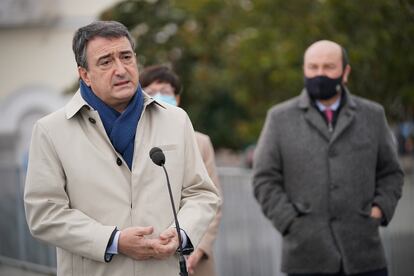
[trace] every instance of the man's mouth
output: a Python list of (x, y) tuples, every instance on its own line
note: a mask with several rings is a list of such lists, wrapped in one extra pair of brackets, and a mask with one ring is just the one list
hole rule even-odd
[(124, 85), (129, 83), (129, 81), (127, 80), (125, 81), (123, 81), (115, 83), (114, 86), (116, 86), (116, 87)]

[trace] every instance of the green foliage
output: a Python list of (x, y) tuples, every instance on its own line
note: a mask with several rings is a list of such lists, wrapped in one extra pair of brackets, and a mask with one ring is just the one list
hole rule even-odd
[(120, 3), (102, 14), (102, 19), (120, 21), (129, 28), (137, 41), (136, 50), (140, 67), (160, 63), (170, 63), (182, 79), (184, 86), (182, 105), (188, 112), (196, 129), (209, 134), (217, 147), (241, 148), (256, 140), (260, 131), (268, 108), (277, 103), (299, 94), (303, 86), (302, 59), (305, 49), (313, 42), (320, 39), (334, 40), (348, 49), (353, 70), (349, 86), (353, 93), (375, 100), (385, 105), (390, 115), (397, 120), (410, 115), (407, 111), (414, 107), (414, 57), (412, 49), (414, 38), (414, 22), (413, 7), (405, 1), (387, 0), (298, 0), (294, 1), (276, 0), (182, 0), (178, 1), (154, 0), (128, 0)]

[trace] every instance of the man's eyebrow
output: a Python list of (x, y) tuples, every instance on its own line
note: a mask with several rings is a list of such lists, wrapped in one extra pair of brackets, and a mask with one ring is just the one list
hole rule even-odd
[(130, 50), (123, 50), (125, 51), (120, 51), (120, 54), (131, 54), (134, 52)]
[(98, 60), (99, 61), (103, 59), (107, 58), (111, 56), (111, 54), (106, 54), (106, 55), (99, 57)]
[[(99, 62), (100, 60), (108, 58), (112, 56), (113, 54), (114, 53), (109, 53), (105, 55), (104, 55), (100, 57), (99, 57), (97, 61)], [(133, 51), (129, 50), (124, 50), (119, 52), (121, 55), (126, 54), (133, 54)]]

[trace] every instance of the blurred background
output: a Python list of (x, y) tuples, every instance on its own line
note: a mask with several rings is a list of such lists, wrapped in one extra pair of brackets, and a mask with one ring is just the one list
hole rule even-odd
[(412, 174), (414, 149), (414, 0), (295, 0), (182, 0), (176, 1), (154, 0), (0, 0), (0, 154), (0, 275), (55, 275), (55, 249), (31, 239), (26, 225), (22, 200), (29, 142), (33, 123), (41, 117), (63, 106), (78, 87), (77, 71), (71, 47), (72, 36), (76, 29), (98, 19), (120, 21), (128, 27), (136, 40), (136, 51), (140, 68), (158, 63), (170, 65), (183, 80), (182, 107), (187, 111), (196, 129), (209, 135), (215, 147), (224, 194), (223, 219), (216, 247), (217, 269), (220, 275), (280, 275), (280, 237), (263, 216), (252, 196), (250, 181), (252, 156), (268, 107), (299, 94), (303, 86), (302, 55), (309, 44), (320, 39), (334, 40), (347, 48), (352, 68), (349, 86), (352, 93), (374, 100), (384, 105), (407, 176), (402, 199), (392, 223), (382, 233), (392, 276), (414, 276), (414, 191)]

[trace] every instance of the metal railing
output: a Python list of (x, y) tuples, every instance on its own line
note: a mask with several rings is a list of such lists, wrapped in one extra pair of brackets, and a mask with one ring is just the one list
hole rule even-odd
[(219, 174), (223, 192), (223, 201), (222, 210), (223, 214), (218, 236), (215, 245), (215, 257), (217, 274), (225, 276), (267, 276), (272, 275), (276, 276), (283, 275), (280, 271), (281, 252), (280, 248), (281, 238), (268, 220), (263, 216), (259, 206), (253, 196), (251, 182), (251, 171), (240, 168), (219, 168)]
[[(218, 275), (233, 276), (254, 276), (285, 275), (280, 272), (281, 236), (263, 215), (253, 196), (251, 181), (252, 174), (249, 170), (226, 168), (220, 168), (219, 173), (223, 189), (224, 198), (223, 207), (223, 216), (218, 237), (215, 246), (215, 251)], [(382, 239), (388, 263), (389, 276), (414, 276), (414, 179), (412, 171), (407, 170), (402, 196), (392, 221), (388, 227), (380, 229)]]
[(0, 256), (0, 275), (3, 276), (56, 276), (56, 270), (54, 267), (50, 267), (31, 263), (2, 256)]
[[(215, 247), (216, 268), (218, 275), (227, 276), (254, 276), (285, 275), (280, 272), (281, 237), (268, 220), (263, 216), (259, 206), (253, 196), (251, 182), (252, 175), (250, 170), (238, 168), (218, 168), (224, 196), (223, 207), (223, 215)], [(20, 169), (8, 167), (0, 167), (0, 181), (1, 185), (0, 204), (0, 255), (0, 275), (7, 275), (2, 274), (6, 266), (21, 270), (20, 274), (14, 275), (54, 275), (56, 263), (55, 249), (32, 238), (26, 224), (22, 199), (24, 178)], [(402, 198), (397, 209), (393, 220), (389, 226), (380, 230), (382, 236), (389, 266), (390, 276), (414, 276), (414, 221), (414, 186), (412, 174), (406, 176)], [(30, 271), (34, 272), (31, 274), (24, 274)]]
[(54, 247), (45, 244), (33, 238), (30, 233), (26, 222), (23, 201), (24, 173), (20, 168), (2, 166), (0, 169), (1, 192), (0, 199), (0, 237), (4, 237), (0, 241), (0, 257), (22, 261), (26, 263), (38, 264), (47, 267), (56, 267), (56, 252)]

